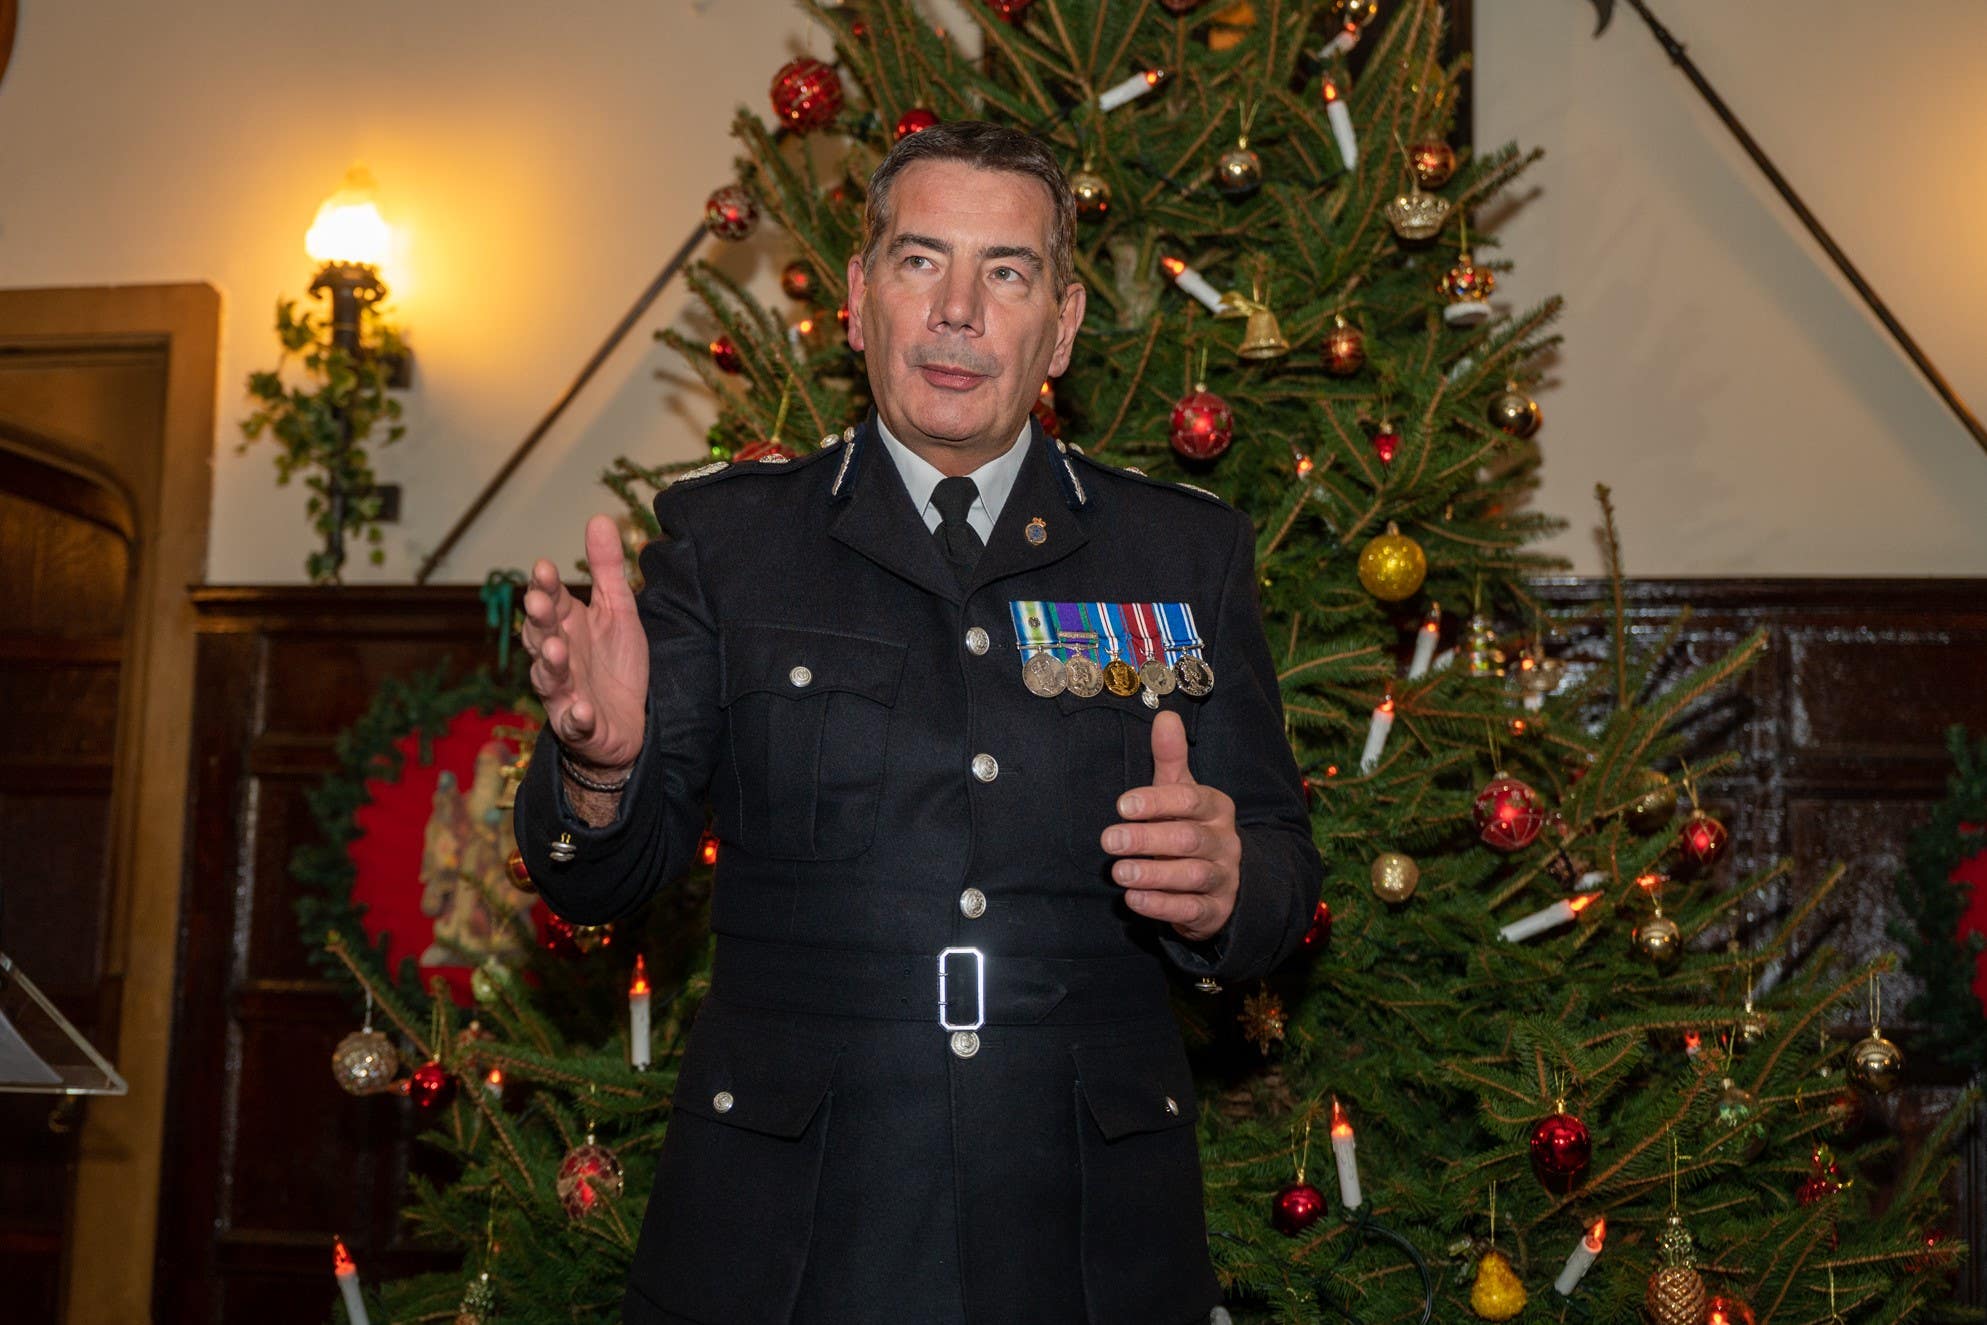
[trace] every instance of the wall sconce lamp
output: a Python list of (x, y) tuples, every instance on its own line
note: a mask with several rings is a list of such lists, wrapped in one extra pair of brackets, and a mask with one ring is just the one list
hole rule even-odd
[(310, 293), (328, 295), (331, 304), (333, 344), (355, 355), (359, 352), (361, 308), (379, 302), (388, 293), (378, 271), (387, 254), (391, 234), (376, 205), (376, 186), (368, 170), (356, 166), (349, 170), (340, 188), (323, 202), (305, 236), (307, 254), (322, 265), (311, 283)]

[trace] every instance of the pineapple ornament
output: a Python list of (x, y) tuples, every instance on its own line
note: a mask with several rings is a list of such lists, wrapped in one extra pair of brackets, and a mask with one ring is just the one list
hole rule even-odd
[(1671, 1137), (1672, 1176), (1672, 1202), (1659, 1243), (1660, 1264), (1649, 1279), (1645, 1295), (1645, 1310), (1653, 1325), (1701, 1325), (1705, 1314), (1708, 1294), (1703, 1279), (1695, 1267), (1693, 1240), (1684, 1225), (1677, 1204), (1678, 1167), (1679, 1161), (1676, 1139)]

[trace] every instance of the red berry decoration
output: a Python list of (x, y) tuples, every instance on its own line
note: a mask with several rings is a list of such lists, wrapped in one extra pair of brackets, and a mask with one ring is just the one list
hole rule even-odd
[(781, 67), (774, 76), (770, 92), (773, 108), (780, 122), (801, 133), (827, 126), (843, 106), (843, 92), (839, 76), (831, 66), (810, 57), (800, 57)]
[(732, 456), (733, 461), (739, 463), (758, 461), (768, 456), (777, 455), (789, 460), (798, 458), (799, 453), (777, 441), (764, 440), (751, 442), (739, 447)]
[(1197, 385), (1195, 391), (1177, 401), (1171, 416), (1170, 442), (1174, 450), (1185, 458), (1203, 461), (1215, 459), (1227, 450), (1233, 438), (1234, 424), (1232, 410), (1222, 398)]
[(1400, 435), (1391, 424), (1383, 424), (1372, 440), (1373, 449), (1382, 463), (1390, 465), (1398, 452), (1401, 441)]
[(1798, 1186), (1795, 1193), (1798, 1204), (1804, 1207), (1813, 1205), (1842, 1190), (1843, 1186), (1839, 1170), (1828, 1147), (1818, 1145), (1812, 1153), (1809, 1174)]
[(1545, 821), (1545, 814), (1538, 794), (1526, 784), (1499, 772), (1475, 798), (1473, 808), (1474, 818), (1481, 840), (1495, 849), (1510, 852), (1529, 846), (1537, 837)]
[(1317, 1222), (1325, 1212), (1325, 1198), (1318, 1188), (1307, 1182), (1299, 1181), (1286, 1185), (1276, 1195), (1272, 1203), (1271, 1220), (1273, 1227), (1287, 1236), (1295, 1236)]
[(743, 371), (743, 360), (734, 342), (727, 336), (720, 335), (709, 343), (709, 349), (714, 365), (725, 373), (735, 375)]
[(812, 270), (802, 261), (797, 260), (787, 263), (781, 273), (780, 282), (783, 293), (796, 300), (809, 300), (815, 291), (815, 282)]
[(1568, 1193), (1584, 1176), (1591, 1160), (1591, 1138), (1588, 1128), (1581, 1120), (1562, 1109), (1539, 1120), (1532, 1128), (1529, 1141), (1532, 1164), (1536, 1176), (1547, 1190), (1560, 1195)]
[(1018, 25), (1025, 16), (1034, 0), (986, 0), (987, 7), (1011, 25)]
[(937, 125), (940, 121), (936, 113), (927, 107), (913, 107), (902, 115), (895, 125), (895, 138), (900, 141), (912, 134)]
[(720, 187), (709, 196), (704, 208), (703, 223), (706, 229), (718, 238), (730, 241), (741, 241), (753, 232), (758, 222), (758, 209), (748, 193), (739, 185), (729, 184)]
[(455, 1078), (437, 1061), (432, 1060), (413, 1070), (407, 1084), (407, 1094), (417, 1107), (425, 1111), (434, 1111), (447, 1106), (455, 1097), (457, 1086)]
[(1323, 949), (1329, 942), (1332, 929), (1332, 916), (1328, 903), (1322, 900), (1317, 903), (1310, 923), (1301, 940), (1301, 948), (1307, 952), (1313, 952)]
[(1680, 832), (1677, 845), (1682, 858), (1691, 868), (1701, 870), (1710, 868), (1723, 856), (1729, 842), (1729, 833), (1720, 822), (1699, 810), (1695, 810)]

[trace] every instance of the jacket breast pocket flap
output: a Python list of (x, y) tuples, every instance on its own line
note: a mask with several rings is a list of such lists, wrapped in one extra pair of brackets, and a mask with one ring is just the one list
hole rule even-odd
[(1164, 1034), (1124, 1044), (1079, 1044), (1072, 1049), (1084, 1102), (1104, 1141), (1115, 1141), (1134, 1134), (1191, 1126), (1199, 1112), (1191, 1070), (1173, 1034)]
[(721, 626), (721, 703), (726, 713), (729, 765), (712, 783), (720, 838), (754, 855), (781, 860), (821, 861), (854, 857), (869, 849), (885, 776), (891, 721), (908, 652), (902, 643), (848, 633), (771, 623), (733, 622)]
[(1066, 691), (1055, 699), (1061, 714), (1064, 798), (1069, 851), (1076, 864), (1090, 874), (1103, 875), (1110, 863), (1099, 842), (1102, 831), (1117, 820), (1116, 799), (1131, 788), (1150, 784), (1153, 773), (1150, 726), (1157, 711), (1174, 711), (1182, 717), (1191, 750), (1200, 714), (1200, 701), (1177, 690), (1161, 698), (1159, 710), (1150, 709), (1137, 697), (1118, 697), (1107, 691), (1089, 699)]

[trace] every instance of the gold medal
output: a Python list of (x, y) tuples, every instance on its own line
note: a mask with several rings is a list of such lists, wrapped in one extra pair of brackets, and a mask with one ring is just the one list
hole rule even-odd
[(1129, 697), (1137, 693), (1141, 689), (1137, 671), (1129, 664), (1120, 659), (1114, 659), (1103, 668), (1105, 684), (1112, 694), (1122, 697)]
[(1180, 688), (1190, 696), (1202, 697), (1210, 693), (1214, 685), (1214, 677), (1211, 667), (1198, 655), (1186, 655), (1179, 660), (1175, 668)]
[(1173, 692), (1177, 684), (1175, 676), (1162, 660), (1152, 658), (1139, 667), (1139, 678), (1145, 690), (1156, 696), (1163, 696)]
[(1070, 693), (1082, 698), (1091, 698), (1101, 694), (1105, 684), (1104, 670), (1086, 654), (1076, 654), (1071, 657), (1066, 666), (1067, 687)]
[(1064, 663), (1045, 650), (1036, 653), (1027, 660), (1023, 669), (1024, 684), (1031, 693), (1044, 698), (1052, 698), (1062, 693), (1068, 683)]

